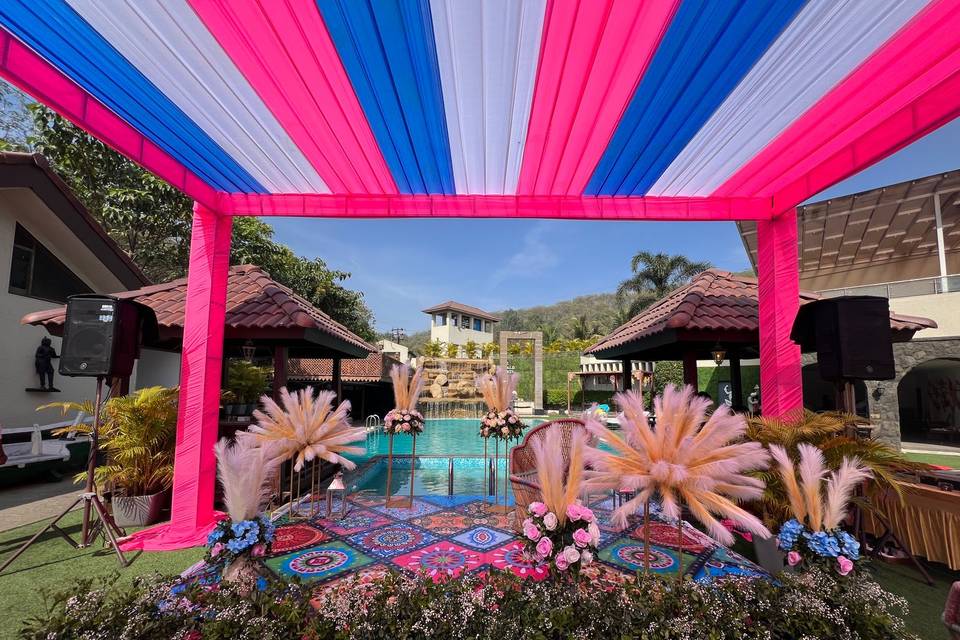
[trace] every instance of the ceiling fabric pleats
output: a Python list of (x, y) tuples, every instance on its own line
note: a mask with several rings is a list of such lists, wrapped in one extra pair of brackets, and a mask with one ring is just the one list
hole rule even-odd
[(235, 2), (228, 0), (190, 0), (191, 7), (314, 167), (333, 193), (396, 193), (397, 189), (347, 76), (338, 54), (318, 13), (314, 0), (288, 0), (263, 4), (251, 1)]
[(216, 189), (227, 191), (265, 192), (264, 187), (245, 170), (78, 14), (62, 0), (51, 0), (41, 3), (24, 0), (4, 0), (0, 5), (0, 24), (50, 62), (93, 96), (123, 118), (146, 137)]
[(330, 192), (325, 183), (203, 24), (184, 0), (166, 0), (153, 11), (147, 11), (141, 0), (113, 0), (108, 4), (98, 0), (67, 0), (76, 11), (262, 185), (270, 192), (321, 193)]
[(429, 0), (317, 0), (324, 21), (335, 44), (368, 120), (375, 134), (400, 191), (413, 194), (454, 194), (455, 190)]
[(430, 0), (452, 165), (457, 194), (514, 194), (516, 190), (527, 131), (540, 46), (546, 0), (486, 0), (482, 2), (463, 2), (459, 0)]
[(789, 23), (803, 4), (802, 0), (748, 0), (738, 3), (727, 0), (684, 0), (673, 20), (618, 126), (586, 189), (587, 194), (624, 195), (644, 195), (663, 172)]
[(926, 4), (926, 0), (870, 0), (870, 11), (864, 13), (865, 0), (810, 0), (807, 4), (651, 188), (648, 195), (708, 195), (761, 150), (896, 32)]
[(680, 0), (651, 0), (643, 2), (626, 2), (614, 0), (551, 0), (547, 6), (541, 55), (518, 189), (518, 193), (533, 195), (580, 195), (595, 168), (674, 14)]
[(0, 3), (0, 74), (209, 207), (227, 194), (253, 197), (262, 211), (287, 211), (304, 196), (330, 197), (320, 208), (359, 216), (445, 212), (479, 216), (484, 206), (509, 215), (650, 215), (643, 202), (620, 209), (621, 198), (677, 199), (677, 215), (731, 216), (731, 202), (749, 201), (752, 217), (777, 214), (960, 114), (960, 2), (954, 0), (241, 0), (5, 0)]
[[(749, 194), (773, 197), (799, 180), (806, 182), (801, 187), (798, 203), (834, 182), (850, 175), (855, 159), (870, 154), (885, 154), (897, 149), (908, 131), (915, 136), (943, 124), (943, 117), (949, 117), (960, 91), (960, 3), (951, 0), (933, 2), (899, 31), (852, 73), (837, 85), (710, 195)], [(929, 97), (924, 109), (914, 109), (920, 100)], [(868, 141), (855, 150), (854, 144)]]

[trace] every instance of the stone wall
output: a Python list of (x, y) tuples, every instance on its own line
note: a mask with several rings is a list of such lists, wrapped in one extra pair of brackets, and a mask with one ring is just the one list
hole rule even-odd
[[(875, 434), (878, 438), (899, 448), (901, 441), (898, 387), (904, 376), (916, 366), (932, 359), (945, 358), (960, 358), (960, 338), (920, 338), (904, 343), (893, 344), (896, 377), (889, 381), (865, 381), (870, 419), (878, 428)], [(802, 362), (804, 366), (817, 361), (814, 354), (804, 354)]]
[(455, 399), (472, 401), (483, 400), (476, 385), (476, 378), (483, 373), (493, 372), (493, 365), (490, 361), (481, 360), (431, 358), (425, 358), (421, 366), (424, 371), (424, 384), (421, 402), (428, 402), (432, 400)]
[[(880, 427), (878, 437), (899, 447), (901, 441), (899, 419), (899, 401), (897, 393), (898, 386), (903, 378), (912, 368), (929, 360), (941, 358), (960, 358), (960, 338), (935, 338), (925, 339), (921, 338), (893, 345), (896, 369), (896, 378), (892, 380), (867, 383), (871, 420)], [(878, 399), (876, 389), (881, 391)]]

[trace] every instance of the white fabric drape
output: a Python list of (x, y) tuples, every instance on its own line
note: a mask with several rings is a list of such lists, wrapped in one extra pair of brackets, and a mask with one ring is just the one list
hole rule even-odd
[(330, 193), (325, 183), (185, 0), (67, 0), (71, 6), (119, 52), (164, 93), (238, 163), (271, 192)]
[(487, 0), (480, 2), (453, 0), (430, 0), (454, 176), (457, 192), (464, 194), (515, 194), (531, 107), (545, 11), (545, 0)]
[(927, 4), (927, 0), (811, 0), (807, 4), (651, 188), (647, 195), (666, 196), (704, 196), (709, 195), (868, 57)]

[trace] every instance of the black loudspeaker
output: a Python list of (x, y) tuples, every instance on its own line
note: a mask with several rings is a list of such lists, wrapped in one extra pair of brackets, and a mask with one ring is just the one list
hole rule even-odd
[(139, 354), (141, 331), (141, 319), (140, 306), (131, 301), (118, 299), (111, 296), (85, 294), (68, 297), (59, 366), (60, 375), (67, 376), (108, 377), (126, 377), (131, 375), (135, 361)]
[(868, 296), (844, 296), (813, 301), (803, 305), (798, 313), (791, 334), (793, 341), (799, 344), (803, 351), (816, 351), (821, 377), (826, 380), (858, 379), (863, 380), (886, 380), (895, 378), (895, 370), (890, 321), (889, 302), (887, 298)]

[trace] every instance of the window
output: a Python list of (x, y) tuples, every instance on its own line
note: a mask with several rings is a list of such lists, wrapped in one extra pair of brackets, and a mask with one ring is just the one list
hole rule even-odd
[(436, 314), (434, 320), (436, 326), (446, 326), (446, 314)]
[(475, 331), (482, 332), (483, 330), (483, 321), (480, 319), (475, 318), (474, 320), (474, 324), (473, 328)]
[(9, 293), (64, 303), (70, 295), (94, 292), (90, 288), (26, 230), (17, 223), (15, 232), (13, 252), (9, 284)]
[(456, 314), (451, 314), (451, 324), (454, 328), (459, 326), (458, 321), (458, 315)]
[(460, 322), (461, 322), (460, 326), (465, 329), (469, 329), (471, 325), (470, 324), (470, 318), (467, 316), (461, 316), (460, 318)]

